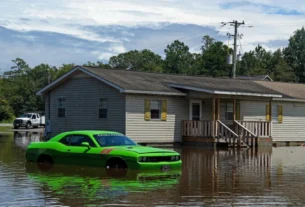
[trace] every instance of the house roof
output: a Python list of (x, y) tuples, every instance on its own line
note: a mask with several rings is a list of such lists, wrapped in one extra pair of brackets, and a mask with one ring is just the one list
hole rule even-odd
[(265, 75), (260, 75), (256, 76), (236, 76), (236, 79), (245, 80), (263, 80), (263, 81), (265, 80), (270, 81), (274, 81), (269, 77), (271, 76)]
[(200, 76), (191, 76), (167, 74), (123, 70), (111, 69), (105, 69), (90, 67), (76, 66), (75, 68), (38, 92), (37, 94), (40, 95), (45, 93), (55, 87), (70, 76), (74, 72), (79, 70), (117, 89), (122, 93), (152, 94), (184, 96), (188, 94), (181, 92), (181, 89), (205, 92), (212, 94), (239, 95), (270, 97), (283, 97), (280, 93), (273, 89), (265, 87), (262, 85), (253, 81), (243, 80), (215, 78)]
[(290, 99), (301, 99), (305, 100), (305, 84), (293, 83), (278, 82), (264, 81), (254, 81), (258, 84), (266, 88), (277, 91), (278, 93), (282, 94), (283, 98)]

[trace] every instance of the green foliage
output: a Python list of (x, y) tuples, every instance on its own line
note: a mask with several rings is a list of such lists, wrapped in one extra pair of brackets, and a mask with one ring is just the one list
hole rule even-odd
[[(204, 47), (202, 47), (202, 51), (203, 65), (202, 69), (204, 70), (199, 73), (200, 74), (205, 74), (209, 76), (216, 77), (218, 77), (229, 76), (231, 71), (232, 71), (232, 66), (227, 64), (227, 58), (230, 52), (230, 49), (225, 45), (221, 42), (215, 42), (211, 39), (207, 39), (207, 41), (204, 41)], [(206, 37), (204, 37), (204, 40), (206, 40)]]
[(12, 119), (13, 116), (13, 112), (10, 106), (8, 101), (2, 97), (0, 95), (0, 122), (4, 122), (3, 121)]
[(284, 49), (285, 60), (290, 67), (294, 70), (295, 74), (298, 79), (299, 82), (305, 83), (305, 31), (304, 26), (303, 28), (296, 31), (295, 31), (294, 35), (290, 37), (288, 47)]
[(162, 72), (163, 61), (161, 57), (161, 56), (158, 55), (149, 50), (144, 49), (146, 50), (139, 51), (135, 50), (120, 54), (118, 56), (114, 56), (110, 58), (109, 63), (110, 67), (116, 69), (126, 69), (140, 71), (158, 72)]
[(185, 43), (178, 41), (180, 40), (175, 40), (172, 44), (168, 45), (166, 49), (164, 50), (166, 57), (164, 61), (164, 72), (166, 73), (181, 74), (190, 74), (191, 72), (194, 61), (193, 55), (189, 52), (189, 47), (184, 44)]

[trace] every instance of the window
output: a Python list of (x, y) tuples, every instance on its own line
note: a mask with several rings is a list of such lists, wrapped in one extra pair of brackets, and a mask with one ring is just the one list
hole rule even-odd
[(108, 106), (108, 99), (99, 99), (99, 118), (107, 118)]
[(229, 121), (233, 120), (234, 113), (233, 110), (233, 103), (230, 103), (226, 102), (225, 105), (225, 120), (229, 120)]
[(94, 135), (95, 140), (99, 143), (99, 145), (103, 147), (114, 146), (132, 146), (136, 145), (136, 143), (127, 137), (122, 135), (112, 134), (107, 135), (103, 134), (99, 135), (100, 134), (95, 134), (97, 135)]
[(33, 114), (32, 119), (36, 119), (36, 115), (34, 115)]
[(160, 119), (161, 105), (161, 101), (152, 101), (151, 100), (150, 105), (151, 119)]
[(65, 116), (65, 105), (66, 99), (64, 98), (59, 98), (58, 101), (58, 117), (64, 118)]
[(96, 146), (90, 137), (83, 135), (73, 135), (71, 139), (70, 137), (69, 144), (71, 146), (82, 146), (83, 141), (84, 142), (88, 142), (91, 147), (96, 147)]
[(70, 140), (72, 136), (70, 135), (69, 135), (65, 137), (60, 140), (59, 142), (65, 145), (68, 145)]

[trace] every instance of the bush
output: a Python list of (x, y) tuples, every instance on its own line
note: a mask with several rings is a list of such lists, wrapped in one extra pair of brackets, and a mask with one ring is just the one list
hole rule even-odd
[(12, 121), (14, 117), (13, 112), (13, 111), (10, 106), (7, 100), (2, 97), (0, 97), (0, 122), (8, 121)]

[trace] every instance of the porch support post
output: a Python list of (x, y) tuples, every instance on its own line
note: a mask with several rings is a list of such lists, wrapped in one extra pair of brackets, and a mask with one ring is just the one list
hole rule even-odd
[(217, 120), (220, 120), (220, 98), (218, 98), (217, 107)]
[(215, 136), (216, 132), (215, 134), (216, 124), (215, 120), (216, 118), (216, 106), (215, 108), (216, 102), (215, 98), (214, 96), (212, 102), (213, 102), (212, 106), (213, 105), (212, 109), (213, 107), (212, 112), (212, 117), (213, 125), (212, 123), (213, 138), (215, 138)]
[(216, 108), (215, 104), (216, 106), (216, 101), (214, 97), (212, 102), (213, 102), (212, 118), (212, 120), (215, 121), (216, 119)]
[(237, 120), (236, 119), (236, 98), (234, 98), (233, 101), (233, 121)]
[(272, 135), (272, 99), (270, 99), (269, 104), (270, 110), (269, 108), (270, 116), (269, 131), (270, 138)]

